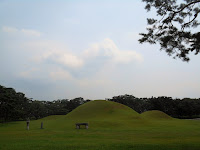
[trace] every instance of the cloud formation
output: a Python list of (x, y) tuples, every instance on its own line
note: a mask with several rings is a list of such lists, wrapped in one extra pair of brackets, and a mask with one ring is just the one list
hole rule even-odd
[(4, 26), (3, 25), (2, 30), (3, 32), (12, 33), (17, 33), (22, 34), (28, 36), (40, 37), (42, 34), (42, 33), (36, 30), (28, 29), (18, 29), (14, 27)]
[(50, 75), (51, 79), (56, 80), (72, 80), (73, 78), (69, 72), (61, 69), (56, 70), (58, 71), (54, 71), (50, 72)]
[[(106, 38), (101, 42), (92, 44), (89, 48), (85, 50), (84, 49), (82, 53), (74, 53), (64, 46), (60, 45), (60, 43), (58, 43), (50, 41), (43, 41), (35, 42), (28, 44), (27, 45), (32, 48), (34, 47), (34, 51), (38, 50), (37, 55), (34, 55), (34, 60), (40, 62), (38, 63), (50, 62), (54, 63), (56, 66), (56, 64), (60, 67), (66, 67), (69, 69), (79, 69), (84, 70), (99, 71), (96, 69), (99, 69), (105, 65), (105, 63), (116, 64), (127, 64), (136, 62), (140, 62), (144, 61), (142, 55), (132, 50), (120, 50), (112, 40), (108, 38)], [(90, 69), (93, 68), (95, 69)]]
[(41, 36), (41, 33), (39, 31), (27, 29), (21, 29), (20, 31), (26, 35), (30, 36), (34, 36), (39, 37)]
[[(108, 74), (117, 68), (119, 63), (125, 65), (133, 63), (139, 63), (143, 61), (142, 55), (133, 50), (121, 50), (115, 43), (112, 39), (106, 38), (100, 42), (92, 43), (87, 49), (83, 49), (78, 52), (70, 51), (68, 47), (64, 44), (56, 41), (52, 41), (39, 38), (39, 41), (37, 38), (41, 36), (42, 32), (41, 34), (39, 31), (27, 29), (19, 29), (12, 27), (4, 26), (1, 31), (8, 33), (8, 34), (13, 33), (17, 35), (22, 35), (31, 36), (37, 37), (32, 39), (22, 40), (26, 37), (21, 36), (22, 41), (17, 41), (15, 47), (20, 47), (19, 53), (23, 53), (29, 62), (29, 66), (23, 69), (22, 68), (18, 74), (21, 77), (25, 79), (41, 79), (46, 77), (47, 80), (62, 81), (69, 81), (81, 86), (91, 86), (93, 82), (97, 85), (105, 84), (104, 80), (108, 82)], [(107, 71), (105, 68), (109, 66)]]
[(142, 62), (143, 60), (143, 59), (142, 55), (132, 50), (120, 50), (112, 40), (108, 38), (105, 38), (103, 42), (99, 43), (92, 44), (91, 47), (84, 52), (84, 56), (88, 58), (92, 57), (96, 57), (101, 56), (106, 57), (112, 61), (112, 62), (117, 63), (127, 64), (133, 62)]
[(30, 68), (30, 69), (19, 73), (20, 76), (27, 79), (33, 79), (35, 76), (35, 72), (39, 72), (40, 70), (37, 68)]
[(18, 29), (13, 27), (4, 26), (3, 28), (2, 26), (2, 31), (5, 32), (10, 33), (14, 33), (18, 31)]
[[(47, 41), (43, 40), (32, 42), (26, 44), (25, 48), (31, 50), (32, 56), (32, 60), (41, 66), (47, 66), (53, 70), (49, 69), (49, 77), (55, 80), (73, 80), (73, 81), (77, 80), (81, 82), (80, 80), (94, 77), (100, 71), (104, 70), (105, 66), (112, 66), (115, 68), (118, 64), (122, 64), (126, 65), (132, 63), (139, 63), (143, 61), (142, 55), (132, 50), (120, 50), (112, 40), (106, 37), (102, 42), (94, 43), (80, 53), (76, 53), (68, 50), (67, 46), (57, 42), (53, 41)], [(60, 68), (55, 70), (55, 67)]]
[(55, 51), (50, 51), (44, 54), (42, 58), (48, 60), (52, 61), (58, 64), (63, 65), (67, 67), (74, 68), (78, 68), (83, 66), (83, 60), (77, 56), (69, 52), (60, 50), (53, 50)]

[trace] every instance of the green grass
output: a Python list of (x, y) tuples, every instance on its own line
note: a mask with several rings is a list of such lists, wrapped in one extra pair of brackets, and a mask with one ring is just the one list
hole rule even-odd
[[(141, 150), (200, 150), (200, 121), (174, 119), (159, 111), (151, 111), (139, 114), (128, 107), (114, 102), (106, 101), (92, 101), (82, 105), (67, 115), (57, 116), (50, 116), (39, 120), (31, 121), (29, 131), (26, 130), (26, 121), (13, 122), (5, 124), (0, 124), (0, 150), (24, 150), (22, 149), (31, 150), (66, 150), (70, 149), (74, 150), (78, 149), (93, 150), (97, 149), (100, 150), (114, 150), (121, 149), (126, 150), (130, 149)], [(75, 122), (89, 122), (89, 129), (87, 130), (83, 128), (79, 130), (75, 129)], [(40, 124), (43, 120), (44, 125), (44, 129), (40, 129)]]

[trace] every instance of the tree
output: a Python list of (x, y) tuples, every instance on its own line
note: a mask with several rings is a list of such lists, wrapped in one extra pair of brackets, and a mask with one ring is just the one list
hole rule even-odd
[(124, 95), (115, 96), (111, 99), (107, 99), (107, 100), (117, 102), (128, 106), (136, 111), (136, 112), (141, 113), (145, 111), (146, 111), (146, 105), (147, 107), (146, 103), (147, 104), (145, 100), (143, 100), (131, 95), (126, 94)]
[(43, 102), (43, 101), (34, 100), (33, 102), (32, 100), (32, 102), (29, 109), (29, 117), (33, 118), (34, 119), (39, 119), (44, 117), (47, 116), (47, 108), (46, 108), (44, 103)]
[(77, 107), (83, 104), (84, 103), (85, 103), (84, 99), (81, 97), (77, 97), (79, 98), (75, 98), (69, 101), (68, 106), (67, 105), (69, 112), (70, 112), (76, 108)]
[(164, 50), (169, 56), (173, 56), (175, 58), (179, 58), (185, 61), (189, 61), (189, 53), (194, 52), (196, 56), (200, 51), (200, 32), (195, 32), (195, 30), (191, 31), (193, 29), (199, 26), (200, 24), (197, 19), (198, 15), (200, 12), (200, 0), (185, 0), (181, 2), (177, 0), (141, 0), (146, 3), (145, 10), (150, 11), (152, 7), (156, 9), (157, 16), (161, 17), (158, 19), (151, 18), (147, 18), (147, 23), (150, 27), (147, 28), (148, 33), (139, 33), (143, 37), (138, 41), (141, 43), (147, 42), (153, 44), (160, 43), (160, 50)]
[(0, 118), (0, 122), (5, 122), (15, 120), (22, 120), (26, 118), (27, 116), (27, 108), (29, 103), (29, 99), (25, 97), (25, 94), (18, 92), (18, 93), (12, 88), (7, 88), (3, 86), (0, 85)]

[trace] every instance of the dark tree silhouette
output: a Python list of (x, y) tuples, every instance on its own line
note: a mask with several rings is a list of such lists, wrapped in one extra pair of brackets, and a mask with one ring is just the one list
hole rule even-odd
[(45, 101), (33, 100), (26, 97), (24, 96), (26, 95), (20, 92), (16, 92), (15, 89), (11, 88), (7, 88), (3, 86), (0, 85), (0, 123), (3, 122), (13, 121), (20, 120), (26, 120), (27, 118), (34, 119), (38, 119), (51, 115), (65, 115), (80, 105), (90, 101), (91, 100), (85, 100), (81, 97), (76, 98), (71, 100), (65, 99), (50, 101)]
[(200, 0), (186, 0), (182, 1), (174, 0), (141, 0), (146, 3), (145, 9), (148, 11), (155, 7), (157, 15), (161, 18), (157, 19), (153, 18), (147, 18), (147, 22), (150, 27), (147, 28), (148, 33), (139, 33), (143, 37), (138, 41), (141, 43), (147, 42), (153, 44), (159, 43), (161, 48), (159, 49), (166, 51), (167, 54), (176, 58), (178, 57), (184, 61), (189, 61), (189, 53), (194, 52), (196, 56), (200, 51), (200, 32), (195, 32), (194, 28), (195, 28), (200, 24), (198, 21), (198, 16), (200, 12)]
[(172, 97), (161, 96), (161, 97), (142, 98), (138, 98), (134, 96), (125, 94), (125, 95), (114, 96), (112, 99), (108, 99), (106, 100), (117, 102), (128, 106), (133, 109), (137, 112), (140, 113), (150, 110), (158, 110), (162, 111), (171, 116), (177, 118), (199, 118), (200, 116), (200, 99), (193, 99), (189, 98), (179, 99), (172, 99)]

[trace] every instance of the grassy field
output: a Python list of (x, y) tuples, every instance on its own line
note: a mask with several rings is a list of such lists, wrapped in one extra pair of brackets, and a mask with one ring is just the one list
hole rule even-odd
[[(26, 121), (13, 122), (5, 124), (0, 124), (0, 150), (54, 150), (66, 150), (70, 149), (74, 150), (78, 149), (93, 150), (97, 149), (100, 150), (113, 150), (122, 149), (126, 150), (130, 149), (141, 150), (200, 150), (200, 121), (190, 120), (181, 120), (172, 118), (160, 111), (151, 111), (139, 114), (128, 107), (114, 102), (106, 101), (92, 101), (80, 106), (69, 114), (61, 116), (50, 116), (39, 120), (31, 121), (30, 124), (30, 131), (26, 130)], [(85, 122), (89, 123), (89, 129), (87, 130), (83, 128), (79, 129), (75, 129), (75, 123), (79, 122)], [(42, 121), (44, 124), (44, 130), (39, 128)]]

